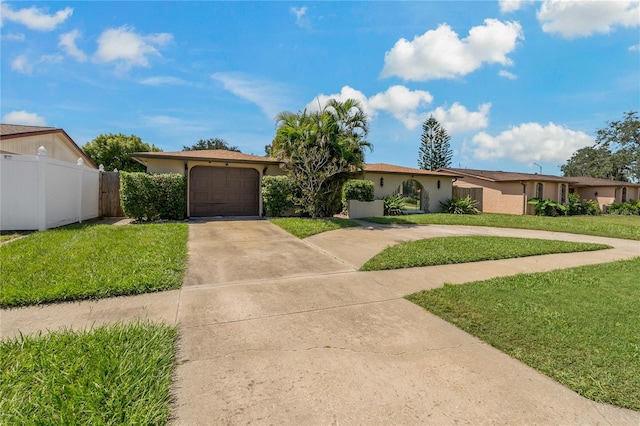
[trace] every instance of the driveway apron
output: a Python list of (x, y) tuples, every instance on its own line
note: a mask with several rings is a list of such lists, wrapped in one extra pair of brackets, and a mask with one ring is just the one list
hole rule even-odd
[[(400, 297), (411, 290), (440, 286), (451, 274), (444, 270), (430, 275), (431, 268), (391, 271), (362, 273), (355, 270), (369, 254), (366, 247), (391, 245), (396, 240), (414, 239), (404, 230), (380, 233), (368, 245), (367, 229), (336, 231), (301, 241), (266, 221), (215, 221), (190, 224), (189, 267), (180, 296), (177, 317), (182, 329), (175, 386), (174, 423), (184, 425), (237, 424), (492, 424), (640, 424), (640, 413), (600, 404), (588, 400)], [(477, 277), (518, 273), (518, 264), (482, 263), (454, 276), (456, 282), (470, 281)], [(623, 242), (610, 257), (618, 258), (631, 257), (635, 246)], [(544, 260), (559, 268), (568, 259), (548, 257)], [(467, 232), (451, 227), (437, 232)]]

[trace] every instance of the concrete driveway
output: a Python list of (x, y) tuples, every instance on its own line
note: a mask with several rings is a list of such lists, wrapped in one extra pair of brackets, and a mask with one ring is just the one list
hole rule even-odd
[[(639, 242), (563, 234), (488, 228), (434, 226), (352, 228), (325, 233), (300, 241), (267, 221), (199, 221), (190, 224), (188, 270), (181, 290), (137, 296), (0, 311), (0, 336), (64, 327), (78, 328), (143, 317), (181, 325), (174, 408), (176, 425), (246, 424), (583, 424), (640, 425), (640, 413), (589, 401), (402, 298), (407, 293), (440, 286), (445, 282), (460, 283), (497, 276), (569, 267), (640, 256)], [(439, 235), (469, 235), (473, 234), (518, 236), (606, 242), (615, 249), (589, 253), (552, 255), (478, 263), (362, 273), (355, 270), (376, 252), (397, 242)]]
[[(462, 227), (360, 228), (333, 231), (300, 241), (265, 221), (209, 222), (191, 225), (189, 273), (180, 295), (178, 314), (182, 335), (176, 386), (175, 423), (184, 425), (227, 424), (619, 424), (639, 425), (640, 413), (591, 402), (400, 297), (415, 290), (440, 286), (444, 282), (464, 282), (481, 278), (613, 260), (640, 255), (639, 243), (606, 239), (617, 247), (595, 257), (558, 255), (474, 264), (472, 268), (460, 265), (365, 273), (355, 272), (357, 267), (388, 244), (435, 235), (486, 234), (549, 237), (549, 233)], [(550, 237), (582, 240), (583, 236), (555, 234)]]

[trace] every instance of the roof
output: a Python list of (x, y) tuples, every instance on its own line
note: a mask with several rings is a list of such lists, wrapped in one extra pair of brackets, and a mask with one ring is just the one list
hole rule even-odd
[(86, 154), (64, 130), (60, 128), (40, 126), (32, 126), (2, 123), (0, 126), (0, 139), (17, 139), (22, 137), (58, 133), (62, 135), (72, 147), (72, 149), (77, 150), (78, 154), (84, 159), (86, 165), (90, 167), (97, 168), (97, 167), (94, 163)]
[(200, 150), (169, 152), (140, 152), (132, 153), (131, 157), (141, 162), (139, 159), (147, 158), (168, 159), (188, 160), (195, 161), (226, 161), (245, 163), (277, 164), (281, 161), (271, 157), (252, 155), (233, 151), (219, 150)]
[(393, 165), (384, 163), (376, 163), (374, 164), (365, 164), (363, 169), (366, 172), (387, 173), (394, 174), (427, 175), (434, 176), (459, 177), (460, 176), (454, 173), (436, 171), (432, 171), (426, 170)]
[(606, 179), (599, 178), (585, 177), (570, 177), (575, 182), (574, 186), (599, 187), (609, 186), (626, 187), (640, 187), (640, 184), (636, 183)]
[(483, 180), (495, 182), (529, 181), (556, 182), (567, 183), (571, 184), (575, 182), (575, 178), (571, 177), (563, 177), (551, 175), (512, 172), (496, 171), (480, 170), (457, 168), (442, 168), (437, 171), (441, 171), (458, 174), (458, 175), (476, 178)]
[(23, 136), (27, 134), (40, 133), (48, 133), (54, 131), (63, 130), (52, 127), (38, 126), (31, 126), (11, 124), (0, 124), (0, 136)]

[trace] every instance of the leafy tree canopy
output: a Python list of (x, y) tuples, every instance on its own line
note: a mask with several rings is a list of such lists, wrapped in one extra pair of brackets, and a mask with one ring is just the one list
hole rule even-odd
[(450, 144), (450, 137), (447, 132), (432, 115), (422, 124), (423, 132), (421, 136), (421, 142), (418, 161), (419, 167), (426, 170), (436, 170), (445, 167), (450, 167), (453, 153)]
[(640, 122), (637, 112), (632, 111), (624, 114), (623, 120), (608, 122), (606, 127), (597, 130), (595, 145), (577, 150), (573, 155), (561, 168), (564, 176), (585, 176), (626, 181), (630, 180), (636, 182), (640, 180)]
[(211, 138), (209, 139), (201, 139), (192, 146), (183, 146), (183, 151), (202, 150), (215, 150), (215, 149), (232, 151), (237, 152), (241, 152), (237, 146), (230, 146), (225, 140), (218, 138)]
[(297, 188), (294, 202), (298, 210), (308, 214), (313, 217), (329, 216), (340, 209), (341, 191), (342, 185), (352, 173), (361, 170), (364, 160), (364, 151), (372, 146), (365, 139), (368, 133), (368, 119), (357, 100), (351, 99), (342, 102), (332, 99), (319, 111), (309, 113), (306, 109), (298, 113), (282, 112), (276, 117), (277, 125), (276, 135), (271, 145), (271, 156), (281, 159), (293, 179)]
[(93, 162), (98, 165), (103, 164), (106, 171), (112, 171), (116, 169), (120, 171), (137, 172), (144, 172), (146, 167), (132, 159), (129, 154), (136, 152), (161, 152), (161, 149), (143, 142), (138, 136), (133, 135), (127, 136), (123, 134), (101, 134), (91, 141), (84, 144), (81, 148)]

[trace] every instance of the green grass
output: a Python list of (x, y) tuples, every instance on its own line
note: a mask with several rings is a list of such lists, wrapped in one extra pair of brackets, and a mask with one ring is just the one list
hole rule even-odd
[(45, 335), (22, 337), (0, 342), (0, 424), (69, 424), (97, 424), (112, 425), (131, 424), (162, 425), (167, 423), (169, 416), (171, 378), (175, 360), (175, 347), (178, 328), (148, 323), (135, 323), (128, 325), (118, 324), (82, 332), (60, 331)]
[(606, 249), (612, 247), (604, 244), (580, 243), (550, 240), (504, 237), (472, 236), (463, 236), (459, 237), (440, 237), (406, 242), (388, 247), (366, 262), (359, 270), (363, 271), (384, 270), (436, 265), (461, 263), (512, 258), (557, 253), (566, 253)]
[(607, 215), (591, 216), (550, 217), (538, 216), (526, 216), (502, 214), (485, 213), (476, 215), (426, 214), (402, 216), (379, 217), (363, 219), (371, 222), (383, 224), (435, 224), (483, 226), (543, 230), (609, 237), (636, 240), (640, 240), (640, 216)]
[(455, 286), (447, 285), (443, 288), (413, 294), (406, 298), (459, 327), (590, 399), (640, 411), (640, 295), (640, 258), (629, 260), (544, 273), (524, 274)]
[(272, 218), (268, 220), (286, 231), (301, 239), (313, 235), (328, 231), (344, 228), (360, 226), (359, 224), (353, 221), (347, 219), (333, 218), (316, 219), (304, 218)]
[(0, 246), (0, 272), (2, 276), (2, 285), (0, 289), (0, 306), (4, 307), (135, 294), (178, 288), (181, 286), (186, 263), (188, 226), (180, 223), (114, 226), (106, 225), (76, 225), (35, 233), (26, 238)]

